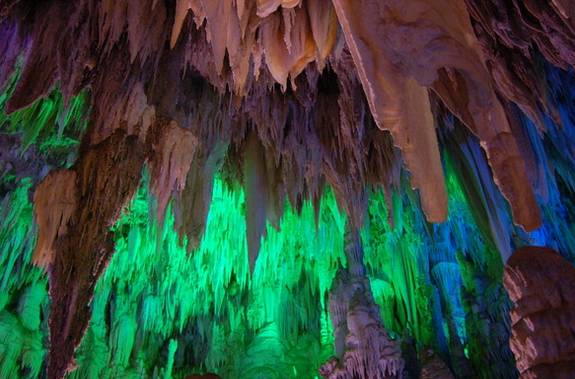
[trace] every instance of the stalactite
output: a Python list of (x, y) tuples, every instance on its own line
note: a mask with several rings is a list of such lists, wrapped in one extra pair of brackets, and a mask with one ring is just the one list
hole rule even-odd
[(246, 156), (243, 175), (246, 197), (246, 227), (250, 268), (253, 270), (257, 256), (259, 252), (261, 239), (265, 231), (266, 217), (271, 189), (268, 186), (267, 171), (265, 167), (265, 160), (264, 151), (256, 136), (252, 134), (248, 139), (246, 150)]
[(214, 177), (225, 152), (225, 146), (221, 142), (213, 150), (207, 158), (206, 156), (205, 147), (199, 147), (196, 156), (192, 161), (191, 166), (186, 179), (186, 183), (182, 192), (176, 196), (175, 200), (174, 211), (177, 218), (176, 225), (181, 241), (186, 235), (188, 243), (188, 249), (193, 249), (198, 247), (204, 233), (207, 218), (212, 196)]
[[(35, 10), (32, 16), (39, 20), (33, 24), (32, 36), (29, 46), (20, 46), (25, 49), (25, 59), (20, 79), (19, 79), (15, 89), (5, 107), (6, 112), (10, 113), (30, 105), (37, 99), (47, 95), (54, 83), (57, 69), (57, 59), (53, 52), (56, 51), (59, 40), (53, 36), (62, 34), (65, 26), (63, 19), (64, 6), (60, 5), (43, 4)], [(45, 51), (42, 47), (46, 47)]]
[[(388, 4), (385, 9), (367, 0), (359, 8), (355, 2), (335, 0), (336, 9), (364, 87), (373, 114), (380, 128), (391, 130), (395, 144), (402, 149), (406, 163), (413, 175), (413, 187), (429, 186), (422, 189), (422, 205), (431, 221), (444, 220), (446, 212), (445, 190), (437, 178), (442, 176), (433, 128), (429, 102), (424, 86), (430, 88), (438, 77), (438, 70), (450, 65), (460, 71), (465, 79), (465, 85), (458, 88), (469, 92), (457, 95), (468, 99), (467, 110), (472, 117), (467, 126), (478, 135), (487, 154), (496, 182), (511, 204), (516, 222), (531, 230), (539, 225), (539, 215), (529, 184), (526, 180), (524, 164), (510, 130), (504, 111), (491, 86), (487, 71), (482, 64), (482, 56), (475, 51), (476, 42), (473, 38), (466, 10), (458, 1), (438, 3), (414, 2), (408, 6), (400, 2)], [(439, 17), (441, 10), (449, 6), (453, 10), (450, 24), (445, 24)], [(426, 125), (426, 133), (415, 132), (415, 125)], [(463, 118), (466, 109), (451, 109), (456, 114)], [(415, 103), (420, 107), (419, 112), (407, 112)], [(415, 113), (424, 118), (419, 120), (408, 119)], [(414, 155), (407, 141), (411, 144), (418, 144)], [(435, 49), (450, 53), (433, 54)], [(388, 35), (387, 39), (380, 39), (377, 35)], [(419, 102), (413, 102), (413, 96), (418, 96)]]
[[(446, 199), (430, 107), (426, 88), (436, 88), (444, 100), (482, 140), (499, 186), (512, 205), (517, 221), (529, 229), (533, 228), (538, 220), (528, 185), (524, 180), (522, 159), (508, 130), (507, 121), (493, 91), (470, 25), (466, 20), (467, 12), (462, 2), (448, 3), (457, 12), (450, 18), (451, 24), (438, 27), (446, 42), (436, 46), (431, 33), (424, 37), (429, 28), (414, 28), (409, 37), (417, 47), (405, 52), (391, 36), (402, 31), (401, 20), (393, 20), (384, 27), (388, 39), (380, 41), (375, 34), (386, 14), (369, 1), (359, 9), (369, 14), (363, 30), (355, 20), (356, 4), (335, 1), (335, 8), (325, 1), (257, 1), (177, 1), (173, 16), (163, 3), (151, 0), (139, 6), (106, 2), (100, 5), (81, 2), (70, 6), (46, 4), (45, 11), (55, 13), (70, 12), (78, 23), (66, 24), (64, 17), (54, 17), (58, 22), (34, 22), (35, 28), (27, 31), (35, 45), (42, 43), (41, 36), (49, 35), (53, 28), (84, 42), (74, 47), (67, 37), (54, 47), (60, 54), (56, 63), (50, 56), (32, 55), (26, 57), (22, 78), (8, 105), (9, 111), (29, 102), (18, 98), (20, 93), (30, 93), (32, 97), (42, 96), (56, 79), (61, 78), (66, 99), (85, 84), (94, 86), (96, 123), (93, 133), (95, 144), (111, 133), (103, 125), (119, 125), (113, 120), (126, 113), (142, 114), (136, 107), (146, 106), (142, 89), (148, 84), (133, 82), (140, 70), (156, 71), (142, 79), (158, 77), (165, 67), (156, 63), (173, 51), (161, 48), (166, 39), (174, 51), (189, 57), (204, 49), (206, 53), (189, 61), (187, 57), (174, 72), (186, 72), (189, 62), (221, 91), (227, 86), (240, 96), (245, 96), (258, 86), (270, 86), (272, 78), (286, 89), (288, 76), (295, 91), (298, 75), (313, 61), (321, 71), (330, 56), (338, 60), (337, 21), (341, 23), (372, 112), (380, 128), (390, 130), (395, 144), (401, 148), (405, 162), (412, 172), (412, 184), (421, 190), (422, 204), (430, 220), (440, 221), (446, 216)], [(391, 4), (402, 18), (440, 25), (437, 17), (448, 5), (415, 3), (410, 6)], [(43, 69), (46, 80), (36, 81), (30, 91), (23, 91), (30, 81), (28, 73), (46, 58), (50, 70)], [(461, 79), (457, 86), (437, 73), (445, 67), (453, 67)], [(108, 55), (96, 57), (84, 40), (97, 38), (99, 48)], [(421, 67), (415, 62), (442, 48), (453, 54), (432, 54), (431, 64)], [(358, 45), (358, 37), (380, 45), (377, 52)], [(376, 76), (369, 60), (385, 66), (376, 69), (393, 75)], [(266, 64), (265, 80), (260, 77), (260, 63), (263, 56)], [(5, 6), (5, 15), (17, 14), (15, 6)], [(466, 104), (456, 104), (450, 100), (455, 96), (468, 100)], [(98, 17), (87, 23), (78, 22), (93, 15)], [(4, 25), (12, 25), (15, 19), (6, 17)], [(102, 74), (107, 71), (116, 71), (114, 78)], [(134, 117), (126, 117), (130, 125), (136, 125)], [(13, 59), (9, 57), (5, 63), (8, 70)], [(39, 48), (33, 46), (28, 50), (34, 54)], [(404, 66), (398, 65), (397, 59), (406, 61)], [(127, 43), (120, 40), (125, 32)], [(562, 15), (570, 14), (562, 7)], [(191, 23), (199, 33), (193, 33)], [(42, 10), (33, 8), (35, 15)], [(252, 80), (250, 74), (261, 80)], [(416, 113), (420, 119), (412, 119)]]
[(18, 58), (21, 53), (22, 46), (23, 44), (19, 35), (17, 23), (13, 19), (7, 18), (0, 21), (0, 90), (3, 91), (7, 83), (15, 68)]
[(157, 120), (154, 133), (157, 133), (157, 141), (152, 144), (153, 153), (150, 164), (152, 181), (151, 186), (151, 192), (158, 198), (158, 220), (163, 223), (166, 209), (169, 201), (173, 194), (180, 194), (184, 189), (186, 181), (196, 149), (197, 141), (192, 133), (179, 127), (176, 122), (164, 120), (163, 125), (161, 120)]
[[(475, 23), (477, 34), (485, 38), (490, 38), (490, 43), (495, 44), (500, 51), (506, 52), (510, 50), (519, 52), (525, 58), (530, 58), (531, 51), (530, 46), (535, 45), (550, 62), (564, 69), (575, 66), (575, 38), (573, 17), (575, 13), (575, 8), (572, 3), (562, 0), (543, 3), (531, 0), (525, 3), (515, 0), (510, 1), (501, 7), (494, 6), (496, 3), (490, 0), (466, 0)], [(493, 63), (499, 63), (503, 61), (495, 59)], [(506, 74), (512, 68), (507, 66)]]
[(446, 217), (447, 201), (442, 179), (443, 175), (440, 163), (433, 122), (426, 90), (412, 79), (404, 77), (393, 64), (390, 56), (385, 54), (385, 49), (372, 50), (365, 44), (376, 44), (379, 39), (378, 34), (386, 31), (373, 29), (378, 25), (379, 8), (372, 3), (367, 2), (358, 7), (355, 3), (335, 0), (334, 4), (362, 83), (373, 115), (379, 127), (390, 131), (396, 144), (401, 150), (406, 164), (413, 176), (413, 186), (421, 190), (422, 204), (430, 221), (441, 221)]

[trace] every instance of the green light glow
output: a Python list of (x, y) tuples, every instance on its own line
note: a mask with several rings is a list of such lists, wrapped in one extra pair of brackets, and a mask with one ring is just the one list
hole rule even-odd
[[(147, 190), (149, 179), (145, 177), (137, 195), (113, 228), (117, 251), (99, 282), (93, 299), (91, 324), (76, 354), (78, 369), (69, 375), (73, 378), (182, 378), (191, 373), (214, 372), (225, 378), (315, 378), (320, 365), (333, 354), (333, 333), (328, 311), (328, 292), (338, 267), (346, 264), (342, 247), (346, 218), (339, 212), (333, 192), (327, 190), (322, 198), (317, 225), (312, 205), (305, 202), (300, 215), (288, 206), (277, 230), (268, 225), (254, 273), (250, 276), (247, 251), (244, 194), (240, 185), (230, 185), (216, 178), (205, 234), (197, 250), (187, 253), (174, 229), (174, 215), (168, 210), (163, 228), (158, 227), (154, 215), (155, 201)], [(456, 172), (445, 153), (446, 180), (450, 196), (450, 217), (444, 225), (428, 226), (419, 208), (417, 197), (406, 184), (392, 195), (394, 227), (389, 226), (387, 203), (382, 191), (371, 192), (366, 227), (362, 232), (365, 257), (375, 300), (380, 306), (384, 324), (394, 336), (412, 336), (418, 349), (428, 345), (447, 356), (453, 356), (456, 346), (443, 346), (441, 340), (457, 335), (475, 368), (489, 378), (490, 370), (502, 370), (500, 366), (484, 365), (506, 335), (497, 334), (505, 297), (500, 284), (501, 262), (492, 242), (480, 233)], [(37, 378), (45, 366), (49, 304), (45, 274), (29, 263), (36, 236), (30, 194), (37, 178), (13, 178), (16, 184), (2, 199), (0, 217), (0, 377)], [(20, 135), (20, 151), (35, 147), (49, 166), (69, 166), (85, 126), (86, 94), (72, 99), (65, 112), (62, 97), (56, 91), (25, 110), (7, 116), (0, 114), (1, 132)], [(6, 97), (1, 95), (0, 107)]]
[[(188, 256), (173, 230), (173, 217), (169, 211), (164, 230), (160, 233), (155, 224), (148, 222), (148, 194), (142, 189), (131, 208), (116, 225), (117, 251), (106, 273), (99, 282), (94, 301), (91, 335), (96, 339), (100, 333), (92, 329), (106, 329), (105, 314), (110, 295), (110, 288), (114, 288), (117, 299), (114, 312), (119, 318), (112, 325), (111, 336), (120, 336), (117, 341), (134, 341), (136, 332), (141, 334), (142, 344), (136, 358), (137, 371), (152, 372), (150, 364), (157, 353), (159, 339), (167, 340), (172, 336), (190, 333), (187, 349), (207, 371), (217, 372), (226, 377), (248, 377), (285, 378), (286, 373), (313, 373), (332, 352), (332, 336), (324, 300), (336, 270), (338, 259), (342, 259), (343, 233), (340, 229), (345, 221), (336, 209), (333, 195), (326, 195), (320, 213), (321, 221), (316, 229), (311, 205), (305, 205), (300, 218), (289, 208), (281, 222), (281, 233), (269, 226), (254, 273), (250, 280), (245, 235), (244, 196), (241, 190), (227, 188), (220, 180), (216, 180), (206, 231), (199, 248)], [(128, 360), (133, 344), (124, 342), (108, 353), (109, 365), (114, 370), (128, 370)], [(86, 348), (83, 344), (78, 360), (90, 363), (93, 359), (82, 360)], [(85, 377), (82, 364), (75, 377)], [(106, 368), (99, 375), (107, 375)]]
[[(231, 188), (216, 178), (205, 235), (198, 249), (188, 255), (173, 230), (174, 216), (169, 210), (163, 230), (159, 230), (152, 216), (154, 200), (148, 192), (146, 178), (135, 199), (114, 227), (117, 252), (98, 284), (92, 306), (92, 322), (77, 353), (78, 368), (70, 378), (161, 377), (182, 377), (193, 372), (215, 372), (227, 378), (287, 378), (313, 377), (319, 367), (333, 352), (333, 335), (327, 309), (327, 294), (339, 264), (345, 264), (343, 241), (345, 218), (338, 210), (333, 194), (329, 190), (322, 200), (317, 226), (311, 204), (305, 204), (299, 216), (289, 206), (277, 231), (269, 225), (254, 272), (250, 278), (247, 254), (244, 195), (240, 187)], [(384, 195), (379, 192), (372, 194), (369, 209), (369, 227), (363, 231), (366, 263), (369, 269), (375, 299), (380, 304), (385, 326), (397, 334), (410, 333), (420, 345), (432, 345), (435, 337), (429, 300), (432, 289), (421, 264), (426, 255), (423, 238), (416, 228), (419, 216), (413, 207), (402, 206), (403, 198), (394, 198), (396, 222), (393, 229), (388, 223)], [(3, 245), (2, 310), (0, 314), (2, 357), (1, 373), (11, 376), (29, 366), (31, 378), (41, 369), (46, 333), (47, 290), (43, 273), (28, 264), (34, 240), (31, 206), (27, 194), (31, 184), (25, 180), (5, 203), (1, 239), (9, 242)], [(18, 345), (7, 342), (16, 339), (23, 341)]]
[(388, 214), (383, 193), (377, 192), (371, 195), (369, 207), (369, 228), (365, 228), (363, 232), (363, 242), (365, 250), (365, 262), (371, 272), (370, 277), (374, 298), (380, 306), (384, 325), (392, 331), (400, 334), (407, 329), (417, 340), (426, 345), (431, 344), (431, 315), (428, 304), (431, 288), (425, 281), (424, 273), (420, 273), (418, 262), (424, 253), (423, 240), (415, 229), (415, 216), (410, 208), (404, 208), (400, 198), (394, 194), (394, 228), (388, 224)]
[(37, 378), (40, 371), (45, 352), (43, 344), (47, 329), (45, 323), (40, 326), (40, 320), (45, 318), (45, 309), (48, 301), (47, 290), (47, 282), (41, 270), (30, 266), (31, 253), (35, 242), (35, 234), (32, 207), (28, 200), (28, 191), (31, 185), (30, 180), (24, 180), (18, 189), (1, 201), (0, 214), (0, 268), (2, 266), (0, 288), (0, 378)]
[[(158, 377), (171, 377), (174, 365), (180, 369), (173, 377), (180, 377), (195, 370), (217, 372), (225, 377), (284, 378), (291, 372), (294, 378), (301, 378), (304, 373), (313, 373), (332, 353), (332, 333), (326, 303), (327, 293), (339, 262), (343, 257), (343, 227), (345, 220), (338, 211), (332, 194), (325, 195), (320, 212), (320, 222), (316, 228), (312, 206), (306, 203), (299, 217), (289, 208), (281, 222), (281, 233), (269, 225), (254, 275), (249, 277), (244, 215), (244, 196), (241, 190), (228, 188), (217, 179), (205, 235), (198, 250), (188, 255), (173, 231), (173, 216), (169, 211), (164, 229), (159, 231), (155, 222), (148, 222), (150, 197), (144, 185), (131, 206), (115, 226), (117, 252), (97, 287), (92, 306), (93, 310), (91, 325), (77, 354), (79, 368), (70, 377), (139, 377), (144, 373), (156, 373)], [(27, 278), (19, 279), (5, 270), (3, 279), (13, 287), (3, 286), (2, 297), (23, 301), (15, 285), (37, 292), (41, 286), (41, 304), (47, 304), (46, 281), (41, 272), (28, 264), (33, 241), (31, 204), (26, 200), (29, 182), (18, 190), (3, 209), (13, 209), (3, 226), (3, 241), (13, 241), (3, 245), (8, 260), (25, 259), (27, 266), (16, 271)], [(4, 310), (7, 325), (0, 343), (22, 333), (12, 325), (19, 322), (37, 325), (31, 335), (41, 342), (46, 332), (46, 313), (41, 314), (45, 324), (39, 329), (36, 321), (27, 321), (41, 315), (37, 305), (32, 316), (18, 316)], [(3, 355), (3, 372), (14, 374), (23, 352), (10, 344), (11, 355)], [(41, 359), (35, 359), (34, 373), (41, 369)], [(37, 358), (45, 354), (40, 342)], [(12, 267), (13, 263), (3, 261), (3, 267)], [(181, 362), (185, 353), (191, 361)], [(179, 346), (181, 355), (175, 355)]]
[[(156, 377), (180, 377), (193, 372), (216, 372), (227, 378), (260, 378), (313, 377), (319, 367), (333, 352), (333, 335), (327, 309), (327, 295), (339, 264), (345, 264), (343, 241), (345, 218), (338, 210), (333, 194), (329, 190), (322, 200), (317, 226), (311, 204), (305, 204), (299, 216), (288, 206), (278, 231), (269, 225), (254, 272), (250, 278), (247, 254), (244, 195), (240, 187), (231, 188), (216, 178), (205, 235), (198, 249), (189, 255), (173, 230), (174, 217), (169, 210), (163, 230), (159, 230), (153, 216), (154, 200), (148, 192), (146, 178), (135, 199), (114, 227), (117, 252), (98, 284), (92, 305), (93, 313), (91, 324), (77, 354), (78, 369), (71, 374), (71, 378)], [(422, 218), (408, 197), (393, 196), (395, 227), (388, 225), (385, 198), (381, 192), (373, 192), (370, 199), (368, 228), (362, 230), (365, 253), (375, 299), (380, 304), (384, 325), (397, 335), (410, 333), (420, 346), (434, 344), (435, 333), (429, 303), (432, 291), (424, 235), (420, 234)], [(16, 191), (4, 200), (1, 235), (3, 267), (0, 322), (1, 372), (12, 377), (19, 371), (23, 377), (35, 377), (40, 370), (45, 352), (47, 303), (46, 281), (41, 271), (28, 265), (35, 236), (28, 193), (32, 182), (24, 180)], [(448, 185), (454, 206), (460, 211), (457, 216), (472, 225), (457, 179), (448, 169)], [(463, 221), (449, 219), (448, 224)]]

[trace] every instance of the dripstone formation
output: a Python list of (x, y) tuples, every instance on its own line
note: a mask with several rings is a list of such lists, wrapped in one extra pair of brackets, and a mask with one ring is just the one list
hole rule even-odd
[[(545, 63), (567, 71), (575, 69), (575, 3), (570, 0), (169, 0), (0, 0), (0, 90), (14, 85), (3, 109), (8, 114), (26, 109), (58, 87), (66, 104), (83, 91), (89, 92), (89, 118), (76, 161), (70, 167), (52, 171), (34, 188), (34, 216), (39, 229), (33, 261), (48, 271), (51, 305), (47, 377), (60, 379), (74, 368), (74, 354), (89, 324), (93, 292), (115, 250), (111, 229), (136, 193), (144, 169), (148, 173), (157, 219), (162, 226), (168, 209), (174, 210), (175, 231), (191, 252), (203, 238), (216, 174), (243, 186), (249, 266), (254, 271), (267, 223), (278, 228), (288, 202), (298, 211), (310, 200), (319, 214), (320, 199), (330, 188), (353, 236), (353, 247), (347, 247), (347, 267), (341, 270), (332, 287), (330, 310), (336, 336), (336, 357), (320, 369), (325, 378), (400, 377), (405, 365), (399, 347), (388, 337), (371, 292), (358, 231), (365, 226), (370, 190), (385, 190), (391, 216), (394, 203), (391, 193), (400, 189), (404, 169), (428, 223), (442, 223), (448, 219), (448, 197), (438, 136), (444, 128), (477, 140), (482, 149), (478, 152), (462, 151), (450, 159), (470, 180), (463, 190), (479, 204), (475, 216), (483, 220), (482, 228), (501, 246), (511, 243), (501, 232), (502, 217), (494, 209), (495, 197), (502, 195), (515, 223), (527, 232), (537, 229), (544, 219), (536, 199), (544, 192), (537, 148), (530, 144), (521, 111), (543, 137), (550, 122), (564, 122), (540, 71)], [(533, 284), (519, 284), (519, 277), (530, 277), (519, 264), (522, 252), (511, 259), (505, 283), (514, 302), (512, 348), (516, 355), (520, 373), (526, 377), (544, 377), (538, 372), (573, 372), (572, 350), (568, 343), (541, 351), (539, 345), (573, 330), (574, 309), (560, 287), (536, 295), (553, 296), (549, 305), (562, 311), (539, 313), (533, 302), (524, 300)], [(486, 156), (485, 177), (473, 176), (475, 158)], [(567, 287), (549, 266), (541, 265), (549, 280)], [(525, 343), (549, 357), (533, 356), (523, 350)], [(557, 328), (537, 334), (555, 316)], [(492, 179), (498, 192), (482, 191)], [(542, 367), (554, 363), (562, 368)]]

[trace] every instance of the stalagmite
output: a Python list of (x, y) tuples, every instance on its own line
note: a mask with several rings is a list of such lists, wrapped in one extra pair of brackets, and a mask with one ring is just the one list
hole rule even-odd
[(398, 342), (390, 339), (381, 321), (378, 307), (373, 298), (369, 281), (366, 276), (365, 267), (363, 261), (363, 252), (358, 234), (348, 229), (346, 232), (345, 249), (348, 265), (346, 270), (340, 269), (335, 279), (330, 292), (330, 313), (335, 335), (336, 357), (332, 358), (320, 368), (320, 374), (327, 379), (350, 379), (358, 377), (373, 378), (401, 378), (403, 374), (404, 364)]

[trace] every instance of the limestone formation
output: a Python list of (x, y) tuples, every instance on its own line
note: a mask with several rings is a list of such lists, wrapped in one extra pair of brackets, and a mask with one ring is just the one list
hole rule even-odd
[(397, 341), (391, 340), (382, 324), (378, 306), (373, 299), (370, 284), (365, 272), (365, 268), (363, 264), (363, 252), (357, 232), (348, 230), (346, 237), (346, 255), (348, 259), (348, 267), (339, 271), (330, 292), (330, 313), (335, 335), (336, 357), (332, 358), (321, 367), (320, 373), (325, 379), (384, 378), (402, 378), (405, 363), (401, 355), (401, 350)]
[[(51, 317), (50, 378), (61, 378), (71, 366), (73, 354), (87, 326), (92, 291), (114, 250), (108, 231), (136, 191), (144, 166), (149, 170), (160, 223), (172, 199), (177, 232), (192, 250), (200, 241), (204, 230), (215, 172), (221, 171), (228, 180), (241, 182), (246, 191), (246, 211), (250, 264), (253, 269), (267, 221), (277, 227), (286, 199), (299, 211), (306, 199), (318, 206), (325, 187), (331, 187), (353, 230), (363, 227), (369, 189), (397, 190), (402, 164), (409, 171), (411, 184), (417, 190), (428, 222), (444, 222), (449, 212), (435, 120), (454, 115), (477, 138), (486, 155), (494, 181), (511, 208), (514, 222), (531, 231), (542, 223), (528, 170), (535, 162), (512, 110), (518, 107), (544, 130), (544, 118), (561, 119), (550, 104), (544, 84), (537, 78), (537, 62), (544, 59), (565, 70), (575, 67), (575, 2), (564, 0), (544, 2), (533, 0), (184, 0), (68, 1), (0, 0), (0, 89), (5, 89), (16, 72), (18, 76), (4, 110), (10, 113), (30, 106), (58, 86), (66, 103), (83, 89), (90, 93), (90, 119), (77, 162), (69, 170), (53, 172), (37, 189), (35, 199), (36, 219), (41, 231), (34, 260), (50, 272)], [(350, 326), (370, 323), (378, 341), (387, 340), (368, 297), (344, 306)], [(397, 374), (402, 368), (395, 356), (372, 366), (382, 375)], [(342, 279), (342, 288), (368, 285), (355, 277), (351, 282)], [(375, 354), (388, 354), (386, 341)], [(350, 336), (350, 352), (356, 344)]]
[(511, 311), (512, 335), (510, 342), (511, 349), (516, 357), (517, 366), (522, 378), (572, 378), (575, 374), (575, 267), (550, 248), (527, 247), (518, 250), (511, 256), (505, 269), (504, 284), (514, 305)]

